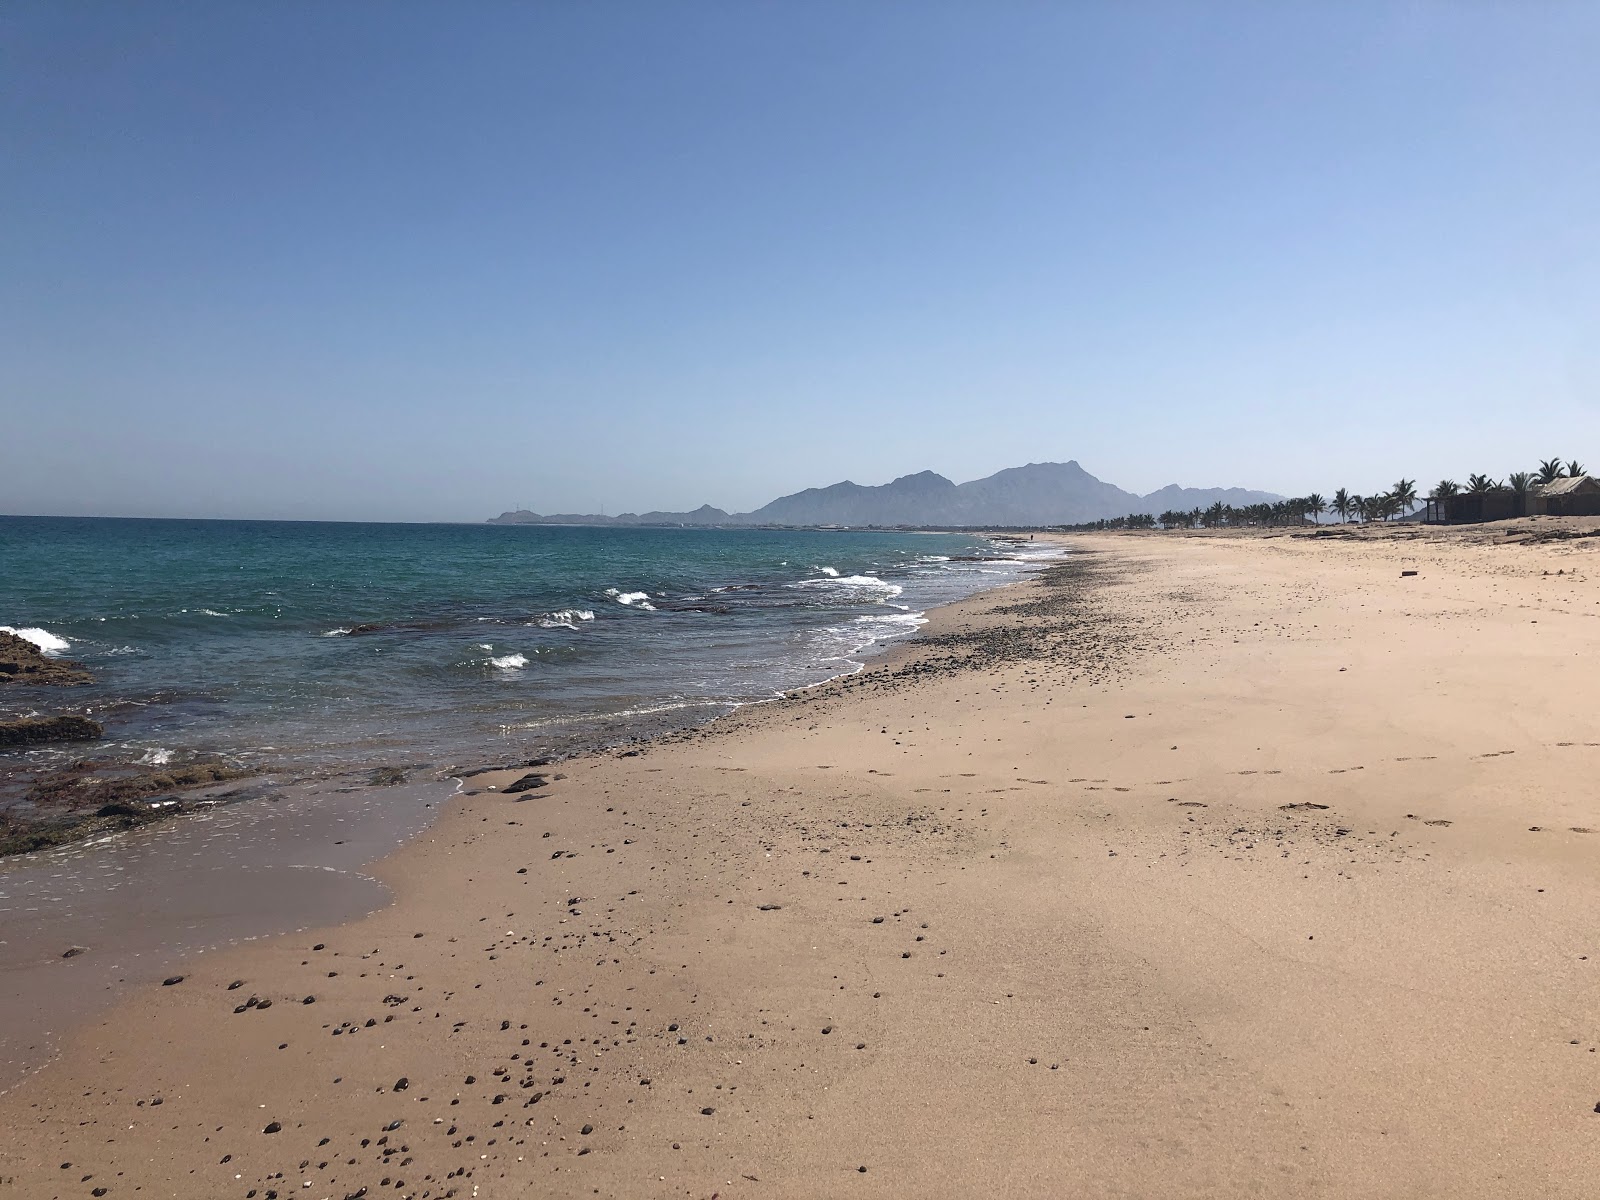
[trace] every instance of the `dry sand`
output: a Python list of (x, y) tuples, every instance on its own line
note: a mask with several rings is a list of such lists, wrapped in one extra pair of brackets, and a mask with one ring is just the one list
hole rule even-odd
[(569, 760), (543, 791), (498, 793), (514, 775), (481, 776), (434, 828), (381, 866), (399, 900), (375, 917), (197, 960), (178, 985), (146, 988), (71, 1041), (61, 1060), (0, 1100), (0, 1197), (1049, 1196), (1594, 1196), (1600, 1159), (1600, 920), (1600, 739), (1594, 657), (1600, 646), (1600, 540), (1518, 544), (1494, 530), (1369, 536), (1083, 536), (1068, 568), (941, 612), (925, 638), (865, 673), (628, 755)]

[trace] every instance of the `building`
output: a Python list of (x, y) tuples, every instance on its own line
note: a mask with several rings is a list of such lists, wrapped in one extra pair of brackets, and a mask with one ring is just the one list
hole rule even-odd
[(1529, 515), (1584, 516), (1600, 515), (1600, 481), (1589, 475), (1561, 478), (1536, 487), (1529, 495), (1528, 511)]

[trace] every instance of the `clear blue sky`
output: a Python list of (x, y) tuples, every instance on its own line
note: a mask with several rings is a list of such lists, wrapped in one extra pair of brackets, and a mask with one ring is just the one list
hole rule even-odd
[(871, 484), (926, 467), (962, 481), (1027, 461), (1072, 459), (1122, 487), (1241, 485), (1292, 493), (1526, 468), (1550, 453), (1600, 462), (1600, 21), (1597, 3), (826, 3), (31, 3), (8, 0), (0, 20), (0, 512), (480, 520), (520, 501), (541, 511), (755, 506), (780, 493), (848, 478)]

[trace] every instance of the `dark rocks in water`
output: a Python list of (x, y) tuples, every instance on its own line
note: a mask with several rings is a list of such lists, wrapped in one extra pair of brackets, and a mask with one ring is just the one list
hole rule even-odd
[(503, 794), (518, 793), (545, 787), (548, 781), (546, 776), (534, 772), (521, 777), (503, 789)]
[(35, 780), (20, 805), (0, 811), (0, 856), (30, 852), (77, 841), (93, 836), (137, 827), (192, 811), (192, 803), (180, 793), (185, 789), (198, 788), (240, 778), (251, 773), (216, 762), (197, 762), (178, 767), (154, 768), (102, 760), (82, 760)]
[(48, 657), (33, 642), (9, 632), (0, 632), (0, 684), (9, 683), (40, 685), (74, 686), (93, 682), (93, 676), (80, 663)]
[(407, 782), (409, 767), (379, 767), (372, 770), (369, 776), (368, 786), (381, 787), (395, 786)]
[(71, 714), (45, 718), (29, 718), (0, 722), (0, 748), (68, 741), (98, 740), (105, 730), (97, 721)]

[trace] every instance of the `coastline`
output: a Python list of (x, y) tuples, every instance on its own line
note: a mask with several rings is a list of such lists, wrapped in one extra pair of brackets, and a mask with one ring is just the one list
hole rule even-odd
[(366, 919), (202, 957), (179, 985), (142, 988), (72, 1040), (58, 1063), (1, 1098), (0, 1171), (24, 1195), (357, 1195), (906, 1195), (1034, 1194), (1582, 1196), (1591, 1170), (1600, 1072), (1586, 1015), (1599, 950), (1589, 929), (1600, 806), (1586, 787), (1599, 749), (1585, 742), (1597, 587), (1587, 542), (1503, 547), (1460, 538), (1343, 540), (1082, 535), (1066, 565), (933, 612), (922, 632), (859, 672), (646, 745), (566, 760), (546, 789), (505, 796), (483, 776), (424, 833), (375, 868), (397, 899)]
[[(134, 989), (184, 971), (202, 955), (370, 915), (393, 901), (394, 891), (369, 872), (427, 828), (445, 802), (460, 794), (496, 790), (526, 775), (535, 762), (562, 762), (615, 753), (698, 730), (746, 709), (779, 702), (865, 670), (918, 640), (920, 629), (855, 651), (863, 660), (852, 669), (771, 699), (733, 706), (684, 726), (672, 722), (653, 732), (646, 723), (608, 734), (598, 722), (591, 743), (519, 766), (442, 767), (378, 784), (367, 766), (348, 772), (269, 771), (174, 793), (188, 803), (174, 816), (60, 843), (27, 856), (0, 858), (0, 908), (29, 918), (0, 939), (0, 1097), (49, 1064), (62, 1042)], [(135, 908), (94, 902), (102, 888), (139, 895)], [(99, 851), (113, 841), (118, 847), (105, 861), (94, 862)], [(248, 883), (241, 889), (232, 882), (242, 870)], [(944, 604), (921, 614), (932, 621)], [(985, 595), (1011, 585), (1014, 580), (974, 595)]]

